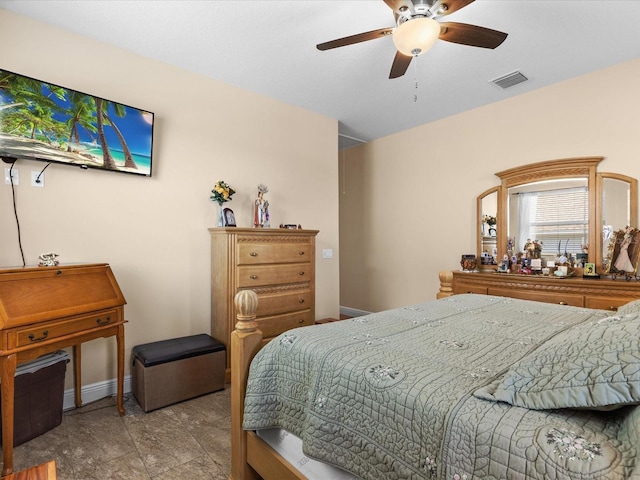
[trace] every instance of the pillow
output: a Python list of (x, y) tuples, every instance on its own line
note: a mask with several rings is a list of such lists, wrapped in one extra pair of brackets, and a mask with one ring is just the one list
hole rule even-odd
[(618, 306), (617, 313), (619, 315), (635, 313), (636, 313), (640, 312), (640, 299), (638, 299), (630, 302), (619, 307)]
[(606, 317), (594, 322), (580, 324), (562, 332), (541, 345), (512, 366), (503, 378), (496, 380), (490, 384), (475, 391), (473, 396), (488, 400), (507, 402), (512, 405), (539, 410), (569, 408), (585, 408), (601, 410), (608, 410), (630, 404), (640, 404), (640, 313)]

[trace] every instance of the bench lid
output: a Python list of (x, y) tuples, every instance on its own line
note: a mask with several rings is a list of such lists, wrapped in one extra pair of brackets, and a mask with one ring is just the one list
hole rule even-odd
[(146, 367), (206, 354), (225, 350), (225, 346), (207, 334), (198, 334), (184, 337), (165, 340), (140, 345), (133, 347), (133, 358), (136, 358)]

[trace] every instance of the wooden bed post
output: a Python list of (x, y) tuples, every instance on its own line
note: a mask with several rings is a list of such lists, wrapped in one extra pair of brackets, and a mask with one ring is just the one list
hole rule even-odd
[(437, 294), (436, 298), (439, 299), (448, 297), (453, 295), (453, 290), (452, 286), (453, 280), (453, 274), (450, 270), (439, 271), (440, 287), (439, 291)]
[(258, 303), (258, 295), (251, 290), (242, 290), (236, 294), (234, 301), (236, 309), (237, 321), (235, 329), (231, 334), (230, 344), (231, 352), (231, 472), (228, 480), (252, 480), (261, 478), (247, 463), (247, 434), (242, 427), (244, 408), (244, 400), (250, 363), (261, 346), (262, 338), (262, 332), (257, 329), (257, 324), (255, 320)]

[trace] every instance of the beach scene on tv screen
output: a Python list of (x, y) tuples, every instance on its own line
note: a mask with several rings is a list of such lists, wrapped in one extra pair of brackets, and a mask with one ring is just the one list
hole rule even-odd
[(150, 176), (153, 126), (153, 113), (6, 71), (0, 70), (0, 156), (22, 159), (34, 159)]

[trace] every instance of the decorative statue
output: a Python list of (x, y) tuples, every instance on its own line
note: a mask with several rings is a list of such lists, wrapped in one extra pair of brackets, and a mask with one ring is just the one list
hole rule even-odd
[(255, 201), (254, 210), (254, 227), (259, 228), (270, 228), (269, 211), (269, 204), (268, 200), (264, 199), (264, 194), (268, 192), (268, 187), (263, 184), (258, 184), (258, 197)]
[(58, 254), (51, 252), (47, 253), (44, 253), (38, 256), (38, 257), (40, 261), (38, 265), (43, 267), (46, 266), (55, 266), (59, 265), (59, 261), (55, 258), (59, 256), (58, 255)]

